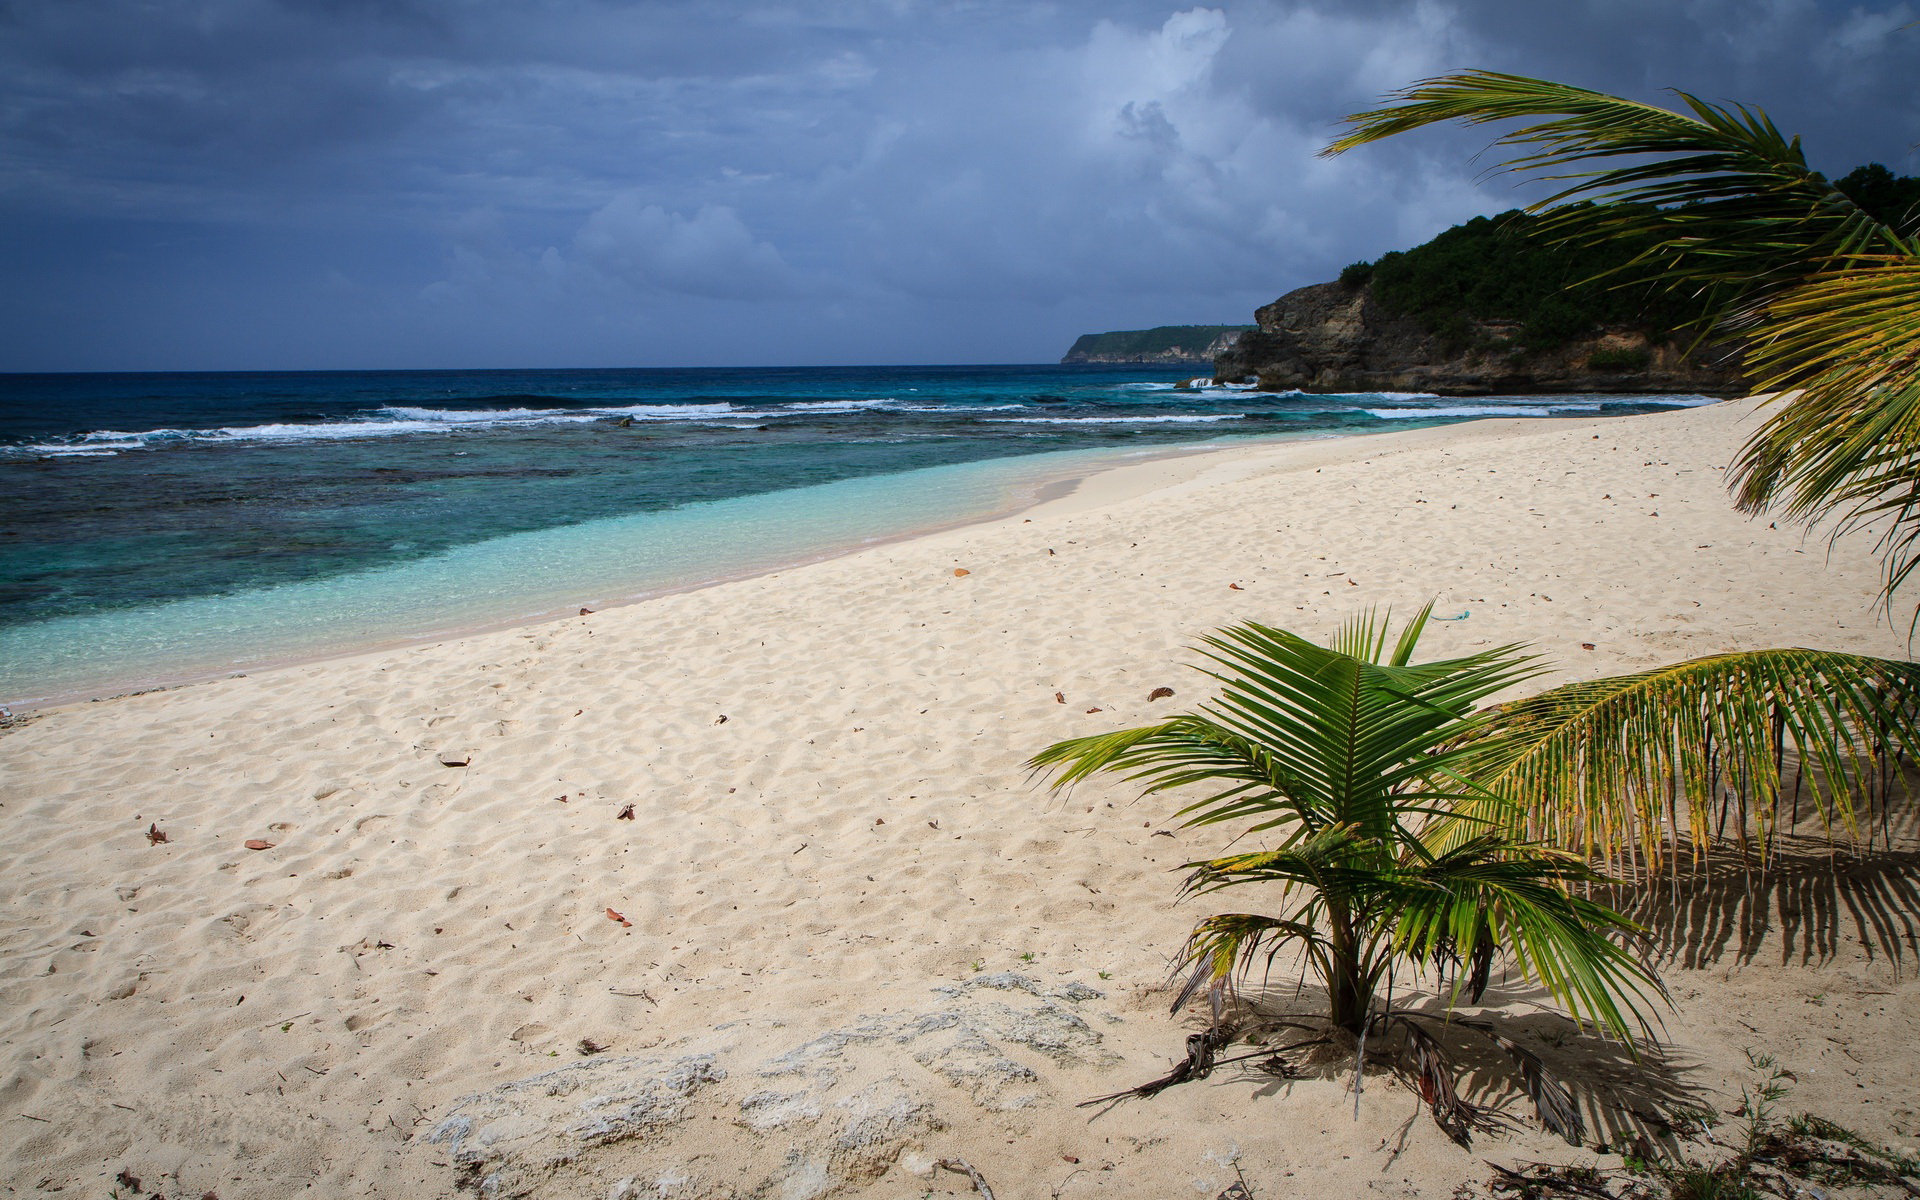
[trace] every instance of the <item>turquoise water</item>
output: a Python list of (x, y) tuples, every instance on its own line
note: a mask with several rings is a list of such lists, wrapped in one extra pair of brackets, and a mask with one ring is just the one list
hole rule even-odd
[(725, 499), (502, 536), (399, 564), (242, 591), (34, 622), (0, 631), (0, 697), (18, 703), (221, 673), (256, 664), (399, 640), (412, 640), (697, 585), (850, 550), (895, 536), (1000, 513), (1037, 499), (1046, 485), (1144, 456), (1139, 450), (1085, 450), (955, 464)]
[(1701, 396), (1493, 397), (1462, 401), (1417, 394), (1314, 395), (1179, 385), (1192, 370), (1113, 366), (972, 366), (689, 370), (0, 376), (0, 486), (9, 518), (0, 525), (0, 703), (115, 690), (464, 629), (703, 583), (1005, 509), (1046, 482), (1131, 456), (1212, 441), (1360, 433), (1493, 416), (1624, 414), (1705, 402)]

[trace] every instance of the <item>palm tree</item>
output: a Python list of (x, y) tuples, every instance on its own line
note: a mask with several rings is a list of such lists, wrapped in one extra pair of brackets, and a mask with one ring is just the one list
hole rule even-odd
[[(1850, 828), (1891, 754), (1920, 748), (1920, 665), (1830, 652), (1771, 650), (1714, 656), (1638, 674), (1574, 683), (1484, 709), (1480, 703), (1543, 670), (1519, 645), (1418, 664), (1411, 661), (1431, 606), (1409, 621), (1388, 653), (1388, 623), (1367, 612), (1350, 621), (1327, 646), (1253, 622), (1223, 630), (1201, 644), (1220, 697), (1196, 711), (1144, 727), (1058, 742), (1029, 760), (1058, 789), (1103, 772), (1120, 773), (1151, 795), (1199, 786), (1204, 793), (1177, 810), (1188, 826), (1242, 823), (1241, 835), (1269, 838), (1262, 848), (1186, 864), (1186, 895), (1258, 885), (1278, 902), (1278, 912), (1228, 912), (1200, 920), (1179, 956), (1176, 1012), (1207, 989), (1216, 996), (1216, 1022), (1180, 1072), (1130, 1093), (1143, 1095), (1206, 1072), (1231, 1035), (1218, 1022), (1219, 999), (1234, 981), (1294, 950), (1327, 994), (1326, 1024), (1360, 1040), (1399, 1031), (1417, 1084), (1442, 1128), (1462, 1142), (1479, 1115), (1453, 1091), (1446, 1059), (1418, 1013), (1391, 1001), (1431, 977), (1453, 1001), (1480, 1002), (1497, 958), (1556, 998), (1574, 1018), (1624, 1040), (1648, 1029), (1642, 1003), (1663, 993), (1653, 971), (1614, 939), (1640, 932), (1629, 920), (1585, 895), (1623, 877), (1589, 865), (1596, 855), (1655, 870), (1691, 830), (1696, 843), (1714, 833), (1713, 808), (1739, 798), (1738, 829), (1752, 811), (1766, 830), (1777, 817), (1785, 746), (1797, 745), (1820, 773), (1807, 804), (1824, 818)], [(1569, 1094), (1528, 1051), (1481, 1022), (1455, 1022), (1489, 1036), (1515, 1060), (1543, 1121), (1576, 1142), (1581, 1124)]]
[(1392, 96), (1394, 105), (1349, 116), (1350, 132), (1323, 151), (1330, 155), (1436, 123), (1523, 121), (1494, 144), (1521, 150), (1504, 165), (1509, 172), (1554, 182), (1559, 189), (1531, 209), (1550, 213), (1544, 235), (1569, 241), (1637, 237), (1650, 246), (1626, 274), (1705, 297), (1718, 330), (1745, 338), (1755, 391), (1779, 394), (1769, 418), (1746, 445), (1729, 472), (1741, 508), (1755, 512), (1779, 502), (1790, 519), (1830, 523), (1832, 535), (1874, 525), (1886, 567), (1885, 600), (1920, 566), (1920, 239), (1873, 218), (1806, 163), (1798, 137), (1788, 138), (1758, 108), (1718, 106), (1678, 91), (1685, 113), (1550, 81), (1486, 71), (1468, 71), (1419, 82)]
[[(1647, 1027), (1638, 1006), (1660, 988), (1651, 971), (1613, 939), (1635, 931), (1630, 922), (1575, 890), (1605, 880), (1578, 855), (1519, 840), (1487, 816), (1505, 802), (1472, 778), (1473, 767), (1495, 760), (1505, 742), (1490, 732), (1479, 702), (1537, 673), (1534, 659), (1513, 645), (1418, 665), (1411, 660), (1429, 613), (1423, 608), (1388, 651), (1389, 624), (1369, 613), (1356, 617), (1325, 647), (1283, 630), (1248, 622), (1203, 640), (1221, 695), (1202, 709), (1151, 726), (1057, 743), (1030, 760), (1060, 788), (1099, 772), (1120, 772), (1154, 794), (1201, 783), (1209, 792), (1179, 810), (1190, 826), (1237, 822), (1273, 840), (1263, 849), (1188, 864), (1190, 894), (1258, 884), (1282, 905), (1277, 913), (1225, 913), (1200, 921), (1181, 956), (1191, 975), (1174, 1008), (1293, 948), (1327, 992), (1327, 1024), (1360, 1040), (1400, 1028), (1441, 1127), (1463, 1139), (1473, 1111), (1454, 1096), (1437, 1043), (1390, 1000), (1396, 980), (1411, 982), (1429, 962), (1453, 964), (1453, 992), (1478, 1000), (1498, 955), (1553, 995), (1574, 1015), (1626, 1040)], [(1577, 1131), (1573, 1107), (1535, 1093), (1544, 1117), (1565, 1133)], [(1537, 1077), (1538, 1062), (1497, 1033), (1495, 1039)]]

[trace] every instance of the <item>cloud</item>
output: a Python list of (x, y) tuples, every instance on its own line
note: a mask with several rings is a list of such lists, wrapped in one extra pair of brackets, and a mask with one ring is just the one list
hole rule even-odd
[(551, 0), (538, 6), (474, 6), (462, 0), (0, 0), (0, 315), (18, 335), (0, 350), (0, 368), (993, 360), (1047, 359), (1083, 329), (1240, 318), (1280, 292), (1532, 194), (1481, 176), (1479, 134), (1438, 129), (1328, 161), (1315, 156), (1341, 117), (1422, 76), (1469, 65), (1523, 71), (1659, 101), (1663, 86), (1761, 103), (1831, 172), (1876, 158), (1911, 174), (1920, 103), (1910, 88), (1912, 6), (1781, 0), (1582, 0), (1544, 8), (1527, 0), (1255, 0), (920, 4), (876, 0)]
[(756, 239), (731, 207), (704, 205), (690, 218), (627, 194), (593, 212), (575, 238), (576, 261), (587, 268), (627, 281), (638, 288), (718, 298), (780, 298), (793, 292), (791, 270), (771, 244)]

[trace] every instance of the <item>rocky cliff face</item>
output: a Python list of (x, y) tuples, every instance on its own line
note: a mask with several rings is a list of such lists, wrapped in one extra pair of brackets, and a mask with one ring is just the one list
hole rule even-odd
[(1168, 326), (1145, 330), (1082, 335), (1060, 361), (1064, 364), (1110, 363), (1116, 364), (1207, 365), (1230, 349), (1246, 327), (1224, 326)]
[(1256, 378), (1262, 391), (1360, 392), (1377, 391), (1431, 392), (1443, 395), (1678, 392), (1732, 395), (1743, 391), (1736, 353), (1706, 346), (1683, 359), (1681, 344), (1654, 345), (1642, 332), (1617, 328), (1546, 351), (1529, 351), (1514, 341), (1518, 326), (1496, 322), (1479, 323), (1469, 349), (1452, 353), (1410, 317), (1388, 311), (1376, 301), (1370, 287), (1351, 287), (1335, 282), (1297, 289), (1256, 311), (1257, 326), (1214, 357), (1215, 380), (1232, 383)]

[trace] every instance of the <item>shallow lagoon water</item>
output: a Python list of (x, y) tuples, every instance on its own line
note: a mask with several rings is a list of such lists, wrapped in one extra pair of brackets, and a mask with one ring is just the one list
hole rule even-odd
[(1705, 401), (1699, 397), (1528, 397), (1449, 400), (1420, 395), (1316, 396), (1174, 386), (1191, 371), (1126, 367), (919, 367), (685, 371), (444, 372), (0, 377), (0, 478), (11, 512), (0, 539), (0, 701), (97, 691), (495, 624), (567, 607), (686, 587), (1005, 510), (1042, 485), (1128, 456), (1205, 441), (1350, 433), (1483, 417), (1624, 414)]

